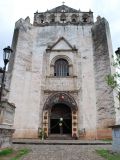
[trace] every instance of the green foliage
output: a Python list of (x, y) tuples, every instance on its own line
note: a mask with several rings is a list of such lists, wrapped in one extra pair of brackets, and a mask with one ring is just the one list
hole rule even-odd
[(102, 139), (102, 141), (107, 142), (111, 142), (112, 144), (112, 139)]
[(120, 160), (120, 154), (115, 153), (111, 153), (107, 150), (103, 149), (98, 149), (100, 150), (96, 150), (96, 151), (99, 155), (103, 157), (107, 160)]
[(21, 158), (22, 156), (27, 154), (28, 152), (29, 154), (29, 150), (25, 148), (26, 149), (23, 149), (19, 150), (18, 155), (17, 153), (16, 157), (15, 157), (10, 160), (19, 160), (20, 156)]
[[(0, 153), (0, 157), (4, 158), (7, 159), (9, 158), (9, 160), (19, 160), (22, 156), (27, 154), (28, 152), (29, 154), (29, 150), (25, 148), (17, 151), (12, 150), (14, 149), (9, 148), (7, 149), (1, 150)], [(12, 158), (9, 157), (14, 157)], [(1, 159), (2, 158), (0, 158), (0, 159)]]
[(42, 140), (47, 138), (46, 131), (45, 133), (44, 129), (40, 128), (38, 134), (38, 136), (41, 140), (42, 138)]
[(13, 153), (13, 149), (11, 148), (6, 148), (8, 149), (0, 150), (0, 156), (8, 155), (9, 154)]
[[(115, 59), (114, 56), (112, 56), (114, 59), (114, 62), (112, 64), (113, 67), (115, 67), (115, 73), (114, 74), (110, 74), (106, 76), (106, 81), (108, 85), (109, 86), (113, 89), (117, 91), (116, 94), (117, 92), (117, 97), (120, 102), (120, 57), (116, 57)], [(119, 106), (118, 109), (120, 109)]]
[(115, 75), (107, 75), (106, 78), (107, 83), (112, 89), (116, 89), (114, 88), (118, 87), (118, 85)]

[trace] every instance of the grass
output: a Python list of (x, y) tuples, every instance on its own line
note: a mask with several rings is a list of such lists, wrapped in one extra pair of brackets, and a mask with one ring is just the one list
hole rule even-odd
[(1, 151), (0, 152), (0, 160), (5, 160), (3, 159), (8, 160), (19, 160), (22, 156), (28, 154), (26, 153), (30, 153), (28, 152), (31, 151), (26, 148), (19, 150), (16, 151), (10, 148), (6, 149), (5, 149)]
[(120, 154), (114, 153), (110, 153), (110, 151), (103, 149), (98, 149), (100, 150), (96, 150), (96, 151), (99, 155), (103, 157), (107, 160), (120, 160)]
[(9, 148), (8, 148), (4, 150), (1, 150), (0, 152), (0, 156), (3, 156), (13, 153), (13, 149)]
[(30, 152), (29, 151), (29, 150), (25, 148), (26, 149), (23, 149), (19, 150), (19, 151), (15, 158), (10, 159), (12, 160), (17, 160), (24, 155), (25, 155)]
[(112, 139), (102, 139), (102, 141), (108, 142), (112, 142)]

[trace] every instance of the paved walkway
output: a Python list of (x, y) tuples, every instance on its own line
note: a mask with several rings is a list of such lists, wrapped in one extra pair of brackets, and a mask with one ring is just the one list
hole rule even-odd
[(19, 144), (14, 144), (14, 148), (18, 149), (19, 148), (28, 148), (32, 151), (27, 155), (25, 156), (20, 160), (103, 160), (105, 159), (96, 154), (95, 150), (98, 149), (102, 148), (111, 150), (111, 145), (37, 145)]

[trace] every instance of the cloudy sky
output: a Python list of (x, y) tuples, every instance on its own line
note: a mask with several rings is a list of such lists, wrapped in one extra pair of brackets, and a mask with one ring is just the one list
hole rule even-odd
[[(3, 66), (2, 59), (3, 48), (11, 44), (14, 28), (15, 23), (18, 19), (22, 18), (25, 19), (28, 15), (30, 18), (32, 23), (34, 14), (37, 10), (41, 12), (42, 11), (46, 11), (47, 9), (51, 9), (58, 6), (62, 4), (62, 0), (0, 0), (0, 66)], [(113, 51), (115, 51), (120, 45), (120, 0), (63, 0), (65, 1), (65, 5), (67, 5), (71, 7), (76, 9), (80, 9), (82, 11), (89, 11), (90, 8), (94, 13), (94, 20), (96, 20), (96, 18), (99, 14), (101, 17), (105, 17), (108, 20), (110, 27), (111, 34), (113, 47)]]

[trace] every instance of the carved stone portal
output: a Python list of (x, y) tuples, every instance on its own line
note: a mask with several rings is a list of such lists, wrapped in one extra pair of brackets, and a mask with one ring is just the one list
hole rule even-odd
[[(50, 135), (48, 134), (57, 133), (62, 134), (67, 133), (71, 134), (72, 137), (77, 138), (78, 136), (78, 126), (77, 105), (74, 99), (71, 95), (68, 94), (63, 92), (59, 92), (59, 93), (52, 94), (46, 101), (43, 110), (43, 127), (44, 131), (48, 137)], [(55, 131), (52, 130), (53, 126), (54, 128), (56, 127)], [(65, 128), (66, 126), (66, 130)]]

